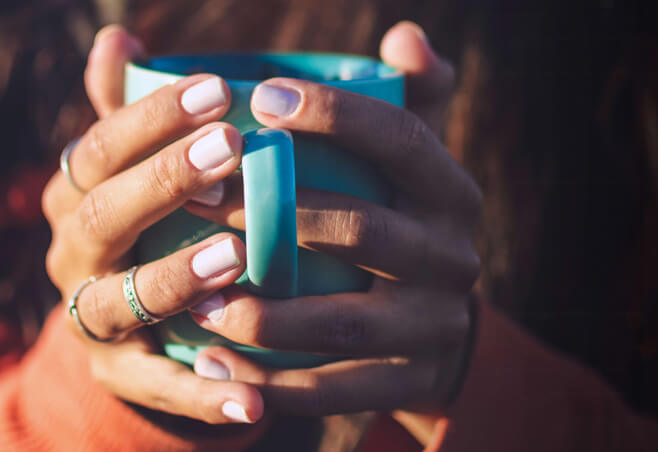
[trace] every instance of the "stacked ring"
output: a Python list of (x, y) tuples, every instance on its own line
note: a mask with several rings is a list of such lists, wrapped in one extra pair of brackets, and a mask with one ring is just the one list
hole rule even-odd
[(135, 274), (139, 266), (134, 266), (128, 270), (123, 282), (123, 290), (124, 296), (129, 306), (131, 311), (137, 319), (146, 324), (151, 324), (163, 320), (163, 318), (150, 313), (145, 309), (138, 296), (135, 284)]

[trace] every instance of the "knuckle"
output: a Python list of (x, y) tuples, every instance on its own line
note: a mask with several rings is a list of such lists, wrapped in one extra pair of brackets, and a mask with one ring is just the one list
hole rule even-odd
[(86, 327), (95, 335), (100, 338), (112, 338), (118, 336), (122, 331), (115, 326), (111, 308), (112, 300), (107, 300), (107, 295), (102, 293), (92, 284), (81, 293), (77, 303), (78, 307), (78, 314)]
[(389, 128), (393, 133), (397, 133), (397, 140), (401, 151), (405, 154), (410, 154), (410, 157), (417, 157), (418, 152), (424, 151), (425, 145), (425, 139), (429, 131), (429, 127), (413, 113), (401, 109), (397, 110), (397, 118), (395, 118), (396, 127)]
[(348, 350), (352, 349), (356, 346), (361, 346), (367, 341), (367, 330), (366, 323), (363, 318), (356, 316), (342, 308), (339, 308), (327, 316), (323, 316), (318, 332), (321, 345), (333, 349), (338, 348), (342, 350)]
[(181, 115), (178, 107), (179, 103), (177, 102), (176, 89), (169, 85), (144, 98), (139, 103), (139, 109), (140, 125), (154, 132), (167, 132), (167, 125), (171, 118), (177, 118), (178, 121), (186, 121), (186, 115)]
[(56, 287), (61, 288), (61, 280), (59, 276), (59, 270), (61, 267), (61, 255), (60, 248), (52, 242), (46, 254), (45, 263), (46, 271), (49, 278), (54, 283)]
[(383, 233), (382, 229), (384, 225), (377, 222), (373, 217), (372, 212), (367, 209), (357, 205), (351, 205), (346, 209), (337, 212), (332, 233), (336, 241), (349, 249), (360, 250), (367, 249), (371, 244), (375, 244)]
[(54, 188), (54, 183), (55, 177), (50, 179), (41, 196), (41, 204), (44, 215), (49, 224), (53, 225), (56, 214), (57, 199), (56, 192)]
[(333, 89), (328, 89), (323, 87), (324, 91), (323, 95), (318, 97), (324, 102), (319, 110), (320, 118), (316, 118), (324, 124), (324, 131), (328, 133), (332, 133), (336, 132), (338, 124), (342, 115), (344, 114), (345, 104), (345, 100), (341, 94), (341, 93)]
[[(111, 152), (109, 152), (106, 135), (104, 128), (101, 122), (97, 122), (90, 127), (85, 136), (86, 140), (85, 158), (89, 160), (91, 166), (95, 168), (109, 168), (112, 164), (112, 157)], [(81, 149), (79, 145), (77, 149)]]
[(114, 221), (116, 217), (113, 206), (109, 198), (92, 190), (83, 200), (79, 206), (77, 212), (79, 226), (81, 233), (93, 243), (102, 244), (106, 244), (111, 241), (113, 237), (111, 233)]
[[(184, 276), (181, 267), (165, 260), (159, 263), (154, 269), (153, 274), (148, 276), (143, 283), (146, 289), (141, 298), (147, 310), (157, 315), (162, 315), (181, 308), (184, 303), (194, 294), (194, 285)], [(149, 300), (158, 300), (159, 305), (159, 309), (149, 309)], [(167, 311), (163, 313), (157, 311)]]
[(153, 164), (149, 166), (147, 181), (149, 181), (150, 189), (158, 195), (163, 196), (171, 200), (179, 199), (185, 195), (186, 189), (184, 182), (185, 171), (181, 159), (173, 158), (169, 154), (160, 152), (154, 156)]

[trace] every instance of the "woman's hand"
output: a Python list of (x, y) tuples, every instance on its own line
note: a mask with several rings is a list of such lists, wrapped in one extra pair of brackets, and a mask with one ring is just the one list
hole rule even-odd
[[(90, 275), (102, 275), (101, 279), (85, 287), (77, 301), (78, 316), (90, 333), (103, 340), (128, 334), (124, 340), (110, 344), (97, 342), (80, 334), (88, 346), (92, 375), (112, 392), (122, 398), (148, 407), (213, 423), (254, 422), (262, 416), (263, 404), (260, 393), (253, 386), (237, 381), (218, 382), (199, 377), (183, 365), (159, 355), (125, 300), (122, 289), (126, 269), (131, 266), (131, 250), (141, 231), (191, 199), (211, 205), (218, 203), (222, 195), (221, 180), (235, 171), (241, 161), (242, 141), (240, 133), (229, 124), (217, 122), (230, 107), (230, 92), (224, 81), (215, 75), (195, 75), (163, 88), (133, 105), (122, 106), (123, 67), (125, 62), (141, 50), (139, 44), (119, 27), (108, 27), (100, 32), (90, 55), (85, 77), (88, 94), (100, 118), (77, 143), (69, 159), (71, 176), (84, 193), (77, 190), (60, 171), (51, 180), (43, 195), (43, 209), (52, 229), (53, 238), (47, 257), (48, 273), (66, 301)], [(140, 267), (135, 276), (137, 292), (147, 312), (164, 318), (181, 311), (234, 282), (245, 269), (245, 252), (243, 242), (229, 234), (218, 234), (164, 258)], [(81, 333), (77, 325), (71, 320), (73, 331)]]
[[(465, 337), (469, 328), (467, 297), (479, 270), (479, 260), (473, 245), (473, 231), (479, 215), (481, 196), (478, 187), (447, 151), (436, 134), (418, 115), (392, 104), (307, 81), (279, 78), (266, 81), (253, 92), (252, 112), (263, 125), (319, 134), (381, 167), (395, 188), (395, 197), (390, 208), (342, 194), (298, 189), (298, 245), (346, 260), (377, 275), (369, 292), (269, 300), (246, 293), (235, 285), (221, 290), (222, 296), (194, 308), (193, 318), (203, 327), (242, 344), (281, 350), (323, 353), (353, 358), (306, 370), (276, 370), (243, 365), (226, 348), (208, 348), (197, 357), (197, 373), (210, 377), (230, 374), (233, 380), (256, 384), (263, 393), (267, 407), (291, 413), (317, 415), (368, 410), (405, 409), (437, 413), (452, 393), (463, 358)], [(418, 27), (407, 22), (393, 28), (382, 41), (382, 58), (408, 72), (410, 99), (433, 119), (441, 117), (453, 81), (452, 68), (433, 53)], [(217, 208), (190, 203), (185, 206), (190, 212), (236, 228), (245, 228), (240, 176), (232, 176), (225, 181), (228, 195)]]

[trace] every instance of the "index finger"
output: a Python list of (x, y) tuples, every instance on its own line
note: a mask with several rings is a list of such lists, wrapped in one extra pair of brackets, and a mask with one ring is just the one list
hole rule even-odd
[(444, 207), (456, 201), (461, 204), (466, 196), (468, 200), (477, 199), (478, 191), (476, 185), (447, 151), (438, 138), (421, 119), (411, 112), (387, 102), (325, 85), (297, 79), (275, 78), (260, 84), (254, 91), (251, 101), (252, 112), (258, 121), (268, 126), (321, 134), (378, 165), (403, 189), (435, 202)]

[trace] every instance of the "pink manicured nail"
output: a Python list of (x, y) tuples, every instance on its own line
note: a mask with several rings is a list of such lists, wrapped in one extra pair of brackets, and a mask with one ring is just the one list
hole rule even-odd
[(224, 195), (224, 185), (222, 181), (220, 181), (210, 188), (190, 199), (204, 205), (214, 207), (220, 205)]
[(227, 161), (234, 156), (233, 152), (228, 141), (224, 128), (218, 128), (200, 138), (192, 144), (188, 152), (188, 157), (190, 161), (197, 169), (204, 170), (209, 170), (219, 166)]
[(247, 415), (246, 411), (244, 407), (238, 403), (234, 401), (228, 401), (223, 404), (222, 409), (223, 414), (227, 417), (235, 421), (246, 423), (254, 423)]
[(225, 305), (225, 300), (221, 293), (222, 292), (217, 292), (204, 301), (190, 308), (191, 311), (207, 318), (213, 323), (217, 322), (221, 319)]
[(252, 96), (252, 102), (254, 109), (260, 112), (276, 116), (287, 116), (293, 113), (297, 108), (300, 101), (300, 97), (299, 93), (291, 89), (287, 89), (267, 84), (260, 84), (255, 89)]
[(211, 77), (192, 86), (186, 89), (181, 98), (181, 104), (186, 111), (191, 114), (199, 114), (204, 113), (225, 104), (227, 100), (222, 83), (218, 77)]
[(224, 380), (222, 381), (230, 380), (230, 373), (227, 367), (218, 361), (215, 360), (204, 355), (200, 355), (195, 361), (194, 366), (194, 370), (196, 374), (202, 377), (217, 380)]
[(234, 247), (233, 240), (229, 239), (225, 239), (209, 247), (202, 250), (195, 255), (192, 260), (192, 268), (195, 274), (201, 278), (207, 278), (214, 275), (216, 276), (239, 265), (240, 261)]

